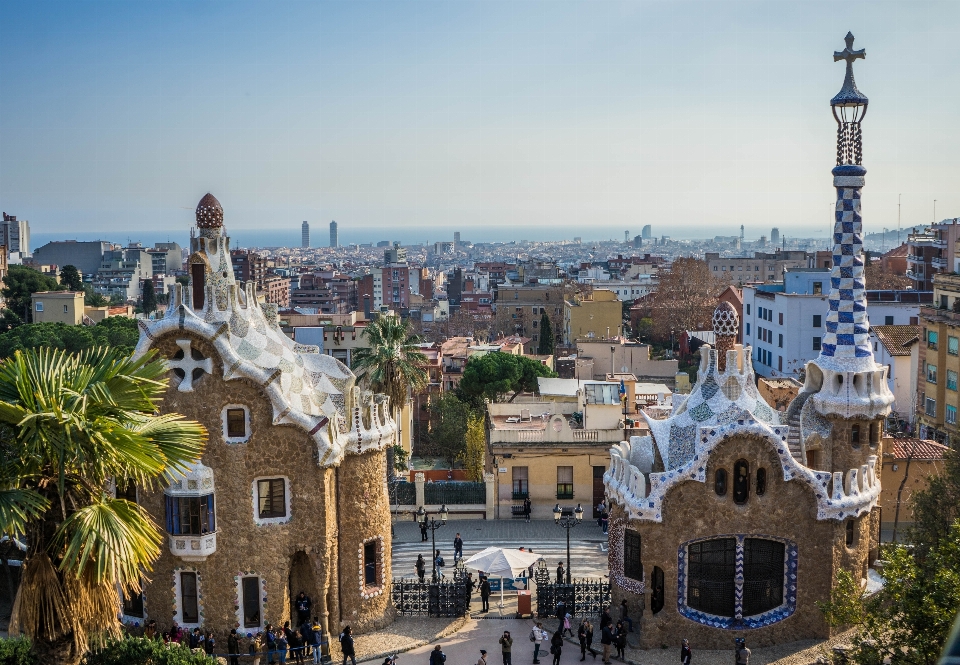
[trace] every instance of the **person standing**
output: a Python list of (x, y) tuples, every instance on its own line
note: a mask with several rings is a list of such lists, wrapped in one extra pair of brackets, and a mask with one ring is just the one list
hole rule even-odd
[(609, 517), (609, 513), (605, 508), (601, 515), (601, 523), (603, 534), (608, 534)]
[(626, 628), (622, 621), (618, 621), (614, 635), (614, 643), (616, 648), (617, 656), (621, 661), (625, 661), (625, 650), (627, 639), (627, 633)]
[(746, 647), (744, 638), (737, 638), (736, 641), (735, 661), (736, 665), (749, 665), (751, 651)]
[(421, 542), (425, 542), (428, 541), (427, 530), (427, 526), (425, 522), (421, 522), (419, 526), (421, 535)]
[(525, 517), (525, 522), (530, 522), (531, 518), (531, 513), (532, 505), (531, 501), (528, 497), (524, 499), (523, 506), (523, 513)]
[(628, 604), (626, 599), (624, 598), (621, 603), (619, 611), (620, 618), (621, 622), (625, 622), (628, 626), (629, 632), (633, 632), (633, 623), (632, 619), (628, 615), (629, 609)]
[(309, 621), (312, 607), (312, 600), (306, 595), (304, 591), (301, 591), (298, 595), (295, 605), (298, 617), (297, 626), (302, 625)]
[(487, 577), (483, 577), (480, 586), (480, 593), (482, 605), (481, 612), (489, 612), (489, 599), (491, 590), (489, 581)]
[(212, 656), (214, 654), (215, 640), (212, 632), (208, 631), (207, 632), (204, 639), (203, 646), (203, 650), (208, 656)]
[(563, 638), (559, 630), (551, 637), (551, 648), (550, 650), (553, 657), (552, 665), (559, 665), (561, 653), (562, 654)]
[(535, 665), (539, 663), (539, 654), (542, 643), (549, 639), (549, 635), (545, 631), (541, 622), (537, 622), (535, 626), (531, 631), (531, 638), (534, 643), (534, 653), (533, 662)]
[(558, 562), (556, 584), (560, 584), (564, 583), (564, 569), (563, 562)]
[(444, 577), (442, 568), (446, 565), (439, 549), (435, 551), (435, 557), (434, 562), (436, 569), (437, 580), (442, 580)]
[(313, 660), (316, 665), (320, 665), (322, 658), (322, 653), (321, 649), (322, 641), (322, 628), (317, 617), (315, 615), (311, 627), (311, 638), (310, 642), (313, 652)]
[(356, 665), (356, 661), (354, 645), (354, 640), (352, 636), (352, 631), (350, 626), (346, 626), (340, 635), (339, 640), (343, 657), (342, 665), (346, 665), (348, 657), (352, 661), (352, 665)]
[(240, 645), (236, 629), (231, 629), (227, 642), (227, 648), (230, 661), (230, 665), (239, 665)]
[(481, 656), (478, 660), (476, 665), (487, 665), (487, 659), (486, 657), (487, 651), (482, 649), (480, 651)]
[(501, 644), (502, 658), (503, 665), (512, 665), (512, 652), (511, 654), (513, 639), (509, 631), (504, 631), (499, 641), (500, 646)]
[(602, 515), (604, 511), (605, 513), (606, 508), (604, 500), (600, 500), (602, 501), (597, 505), (596, 510), (598, 516), (597, 521), (598, 526), (602, 527)]
[(454, 563), (463, 558), (463, 541), (461, 537), (458, 531), (453, 542), (454, 548)]
[(607, 623), (608, 624), (602, 624), (601, 635), (601, 642), (603, 653), (603, 661), (604, 665), (610, 665), (610, 654), (614, 639), (611, 624)]
[(274, 656), (276, 652), (276, 634), (272, 625), (268, 623), (265, 627), (265, 641), (267, 653), (267, 664), (272, 665), (274, 662)]
[(476, 587), (476, 583), (472, 576), (472, 572), (467, 572), (467, 578), (465, 584), (466, 604), (466, 608), (468, 612), (472, 601), (472, 595)]
[(588, 619), (584, 618), (579, 625), (577, 635), (581, 649), (581, 661), (585, 660), (586, 653), (589, 652), (595, 660), (597, 653), (592, 649), (591, 645), (593, 636), (593, 629)]
[(686, 638), (682, 639), (681, 652), (681, 665), (690, 665), (692, 656), (692, 652), (689, 646), (688, 640)]
[(419, 554), (415, 565), (416, 572), (418, 577), (421, 584), (424, 583), (425, 571), (425, 561), (422, 554)]
[(443, 665), (447, 657), (443, 653), (440, 645), (436, 645), (434, 649), (431, 653), (429, 659), (429, 665)]

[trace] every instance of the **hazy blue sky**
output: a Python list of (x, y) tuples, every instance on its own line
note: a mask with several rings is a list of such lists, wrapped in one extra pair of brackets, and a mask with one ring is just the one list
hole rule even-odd
[(209, 190), (219, 197), (233, 228), (321, 226), (336, 218), (346, 239), (351, 227), (422, 228), (432, 240), (458, 227), (523, 227), (527, 238), (565, 226), (586, 238), (608, 227), (638, 233), (644, 223), (673, 236), (735, 234), (741, 223), (757, 235), (776, 225), (786, 234), (825, 232), (831, 220), (835, 125), (827, 103), (842, 84), (843, 64), (831, 61), (850, 29), (869, 56), (856, 64), (857, 83), (872, 102), (864, 125), (867, 180), (863, 210), (868, 231), (897, 225), (897, 194), (903, 193), (903, 226), (933, 221), (933, 198), (938, 218), (960, 215), (960, 2), (764, 0), (760, 1), (387, 0), (311, 2), (29, 1), (0, 3), (0, 208), (30, 220), (35, 232), (166, 230), (182, 234), (200, 197)]

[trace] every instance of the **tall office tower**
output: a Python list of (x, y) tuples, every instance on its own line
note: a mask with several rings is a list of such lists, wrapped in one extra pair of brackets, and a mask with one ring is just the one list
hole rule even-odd
[(624, 243), (627, 244), (629, 243), (629, 232), (630, 231), (626, 230), (624, 232)]
[(3, 212), (3, 216), (2, 225), (0, 225), (0, 241), (5, 246), (8, 253), (15, 252), (20, 252), (22, 256), (31, 256), (30, 243), (30, 233), (29, 222), (26, 220), (17, 220), (17, 217)]
[(740, 230), (740, 237), (741, 243), (742, 243), (745, 237), (744, 232), (744, 225), (741, 225)]
[(643, 226), (641, 235), (643, 239), (652, 239), (652, 228), (650, 224)]
[(638, 248), (642, 247), (643, 242), (642, 241), (642, 236), (640, 235), (636, 235), (633, 239), (633, 244), (634, 248)]
[(309, 225), (308, 221), (302, 221), (302, 240), (301, 244), (302, 248), (310, 248), (310, 234)]
[(454, 232), (454, 244), (459, 245), (461, 241), (461, 234), (458, 230), (457, 232)]
[(335, 248), (339, 246), (338, 239), (338, 226), (336, 221), (331, 221), (329, 226), (330, 234), (330, 242), (329, 247)]
[(774, 246), (779, 245), (780, 240), (780, 236), (779, 229), (776, 227), (772, 228), (770, 238), (771, 242)]

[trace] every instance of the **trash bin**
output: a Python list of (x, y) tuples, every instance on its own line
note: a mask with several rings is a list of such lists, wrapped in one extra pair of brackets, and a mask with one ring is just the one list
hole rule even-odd
[(531, 591), (517, 591), (518, 611), (518, 615), (522, 616), (525, 615), (532, 615), (531, 604)]

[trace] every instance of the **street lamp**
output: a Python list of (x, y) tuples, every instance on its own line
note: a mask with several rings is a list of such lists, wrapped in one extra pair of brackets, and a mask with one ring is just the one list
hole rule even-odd
[(436, 560), (436, 551), (435, 531), (440, 527), (444, 526), (449, 516), (448, 511), (444, 505), (442, 505), (439, 514), (439, 522), (431, 516), (429, 524), (427, 521), (428, 512), (421, 505), (415, 513), (418, 522), (423, 526), (431, 530), (433, 548), (431, 554), (431, 558), (433, 563), (432, 574), (432, 581), (435, 583), (439, 581)]
[(567, 558), (566, 583), (571, 585), (571, 570), (570, 541), (570, 529), (581, 523), (583, 516), (583, 510), (580, 504), (577, 504), (573, 517), (562, 515), (562, 511), (558, 502), (553, 511), (554, 518), (556, 524), (566, 529), (567, 543)]

